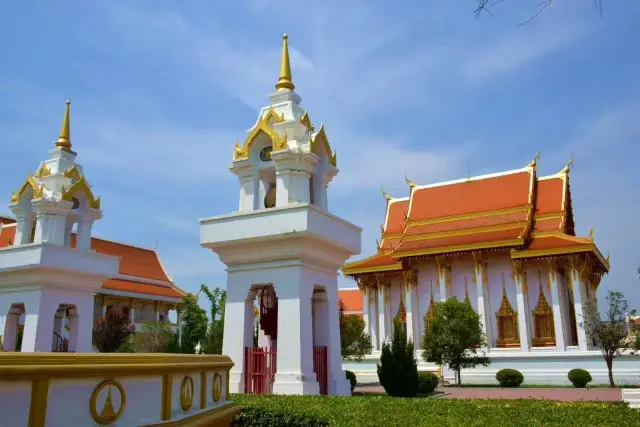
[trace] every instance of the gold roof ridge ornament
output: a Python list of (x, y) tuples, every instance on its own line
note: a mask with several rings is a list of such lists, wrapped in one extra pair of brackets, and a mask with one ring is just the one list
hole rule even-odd
[(537, 166), (537, 162), (539, 161), (541, 153), (539, 151), (534, 158), (528, 165), (528, 167), (534, 168)]
[(275, 86), (276, 90), (294, 90), (295, 86), (292, 81), (292, 78), (290, 62), (288, 46), (288, 35), (285, 33), (283, 36), (283, 43), (281, 59), (279, 79)]
[(381, 186), (381, 190), (382, 194), (386, 199), (387, 201), (391, 201), (392, 199), (392, 197), (387, 193), (385, 191), (383, 187), (384, 186)]
[(67, 151), (71, 151), (70, 130), (70, 100), (67, 100), (61, 128), (59, 137), (55, 144), (56, 147), (59, 147), (63, 150)]
[(406, 171), (405, 172), (405, 180), (408, 185), (409, 185), (410, 189), (413, 189), (416, 185), (415, 183), (408, 178)]
[(568, 173), (574, 162), (574, 156), (572, 152), (571, 155), (571, 156), (569, 161), (566, 166), (562, 169), (560, 173)]

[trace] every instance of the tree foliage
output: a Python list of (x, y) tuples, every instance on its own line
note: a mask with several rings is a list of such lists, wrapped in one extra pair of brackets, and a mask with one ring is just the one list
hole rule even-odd
[(407, 339), (405, 328), (398, 323), (395, 323), (393, 337), (390, 344), (387, 340), (383, 344), (381, 353), (380, 362), (377, 366), (377, 371), (380, 383), (384, 387), (385, 391), (389, 396), (396, 397), (415, 397), (418, 391), (419, 385), (419, 380), (413, 342)]
[(198, 305), (198, 295), (187, 294), (183, 299), (182, 320), (182, 341), (181, 352), (193, 354), (197, 345), (205, 340), (208, 330), (208, 321), (206, 311)]
[(345, 314), (345, 304), (340, 299), (339, 303), (339, 318), (341, 342), (341, 354), (343, 358), (352, 360), (361, 361), (365, 355), (371, 354), (372, 349), (371, 338), (365, 331), (365, 321), (356, 315)]
[[(607, 304), (607, 311), (599, 314), (597, 306), (595, 301), (590, 301), (585, 304), (584, 312), (585, 312), (582, 323), (588, 336), (592, 339), (597, 347), (599, 347), (607, 366), (610, 386), (615, 388), (615, 384), (612, 371), (614, 359), (623, 351), (633, 346), (633, 343), (627, 339), (628, 334), (627, 321), (628, 304), (622, 293), (618, 292), (609, 292), (606, 298)], [(632, 310), (629, 314), (634, 315), (636, 310)]]
[(481, 326), (480, 318), (471, 305), (452, 297), (445, 301), (436, 303), (435, 317), (429, 322), (429, 327), (425, 330), (422, 340), (422, 357), (425, 361), (447, 366), (456, 372), (458, 385), (462, 384), (460, 373), (462, 368), (471, 368), (477, 366), (486, 366), (490, 365), (490, 360), (484, 353), (480, 353), (480, 348), (486, 345), (486, 339)]
[(96, 349), (102, 353), (109, 353), (118, 351), (127, 338), (134, 333), (135, 328), (124, 314), (118, 308), (110, 308), (103, 318), (98, 319), (94, 322), (92, 339), (93, 345)]
[(142, 325), (141, 329), (128, 337), (118, 351), (124, 353), (180, 353), (178, 343), (178, 334), (172, 331), (171, 326), (164, 322), (155, 321), (148, 324)]
[(224, 327), (224, 323), (226, 300), (226, 291), (216, 287), (212, 292), (207, 286), (203, 284), (201, 286), (201, 292), (205, 294), (209, 301), (211, 306), (210, 310), (209, 323), (205, 340), (202, 344), (204, 353), (209, 354), (222, 354)]

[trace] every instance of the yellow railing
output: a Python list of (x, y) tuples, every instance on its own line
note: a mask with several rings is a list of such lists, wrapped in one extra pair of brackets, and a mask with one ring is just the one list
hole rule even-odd
[[(57, 407), (48, 408), (48, 402), (52, 397), (58, 406), (65, 387), (86, 388), (90, 398), (89, 410), (77, 408), (79, 402), (69, 399), (67, 412), (83, 411), (82, 417), (90, 414), (95, 423), (103, 425), (113, 424), (127, 411), (127, 420), (139, 413), (141, 422), (146, 425), (179, 426), (185, 425), (228, 426), (240, 409), (229, 401), (229, 372), (234, 363), (226, 356), (215, 355), (165, 354), (37, 353), (0, 352), (0, 386), (4, 388), (7, 381), (23, 384), (29, 388), (30, 403), (24, 417), (28, 427), (44, 427), (48, 415), (53, 417), (46, 425), (57, 425), (62, 411)], [(143, 404), (136, 406), (136, 399), (140, 399), (140, 394), (147, 394), (146, 399), (157, 394), (160, 413), (149, 413), (149, 409)], [(180, 392), (180, 399), (173, 400), (174, 391)], [(112, 403), (112, 393), (116, 397), (117, 411)], [(141, 383), (149, 392), (139, 393)], [(9, 394), (15, 389), (9, 386)], [(98, 396), (107, 397), (101, 400)]]

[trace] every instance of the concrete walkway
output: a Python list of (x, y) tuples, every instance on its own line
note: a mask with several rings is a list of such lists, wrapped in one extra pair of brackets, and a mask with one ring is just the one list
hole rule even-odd
[[(621, 389), (594, 388), (590, 389), (560, 388), (523, 388), (505, 389), (485, 387), (471, 388), (473, 387), (444, 387), (436, 390), (445, 393), (444, 398), (477, 399), (541, 399), (561, 401), (622, 401), (622, 393)], [(354, 392), (369, 393), (384, 393), (383, 387), (376, 385), (364, 385), (355, 388)]]

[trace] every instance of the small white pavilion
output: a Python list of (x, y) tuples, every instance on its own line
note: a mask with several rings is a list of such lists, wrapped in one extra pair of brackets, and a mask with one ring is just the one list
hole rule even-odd
[[(54, 352), (62, 343), (64, 318), (68, 319), (70, 332), (68, 352), (92, 352), (92, 331), (95, 296), (104, 281), (117, 275), (119, 264), (117, 257), (97, 253), (91, 250), (92, 224), (101, 218), (100, 199), (94, 196), (80, 165), (75, 162), (76, 154), (71, 148), (69, 121), (69, 101), (67, 101), (61, 132), (55, 146), (49, 153), (49, 158), (41, 163), (35, 175), (29, 175), (17, 192), (12, 195), (10, 208), (16, 219), (14, 240), (12, 245), (0, 249), (0, 331), (3, 335), (1, 342), (5, 349), (15, 349), (20, 316), (25, 316), (25, 321), (21, 348), (23, 352)], [(70, 244), (73, 232), (77, 235), (75, 247)]]
[[(258, 119), (243, 144), (236, 143), (231, 170), (240, 180), (240, 198), (238, 212), (201, 220), (201, 245), (217, 253), (227, 267), (227, 294), (223, 353), (235, 361), (230, 376), (230, 392), (257, 393), (350, 395), (350, 386), (342, 369), (339, 325), (337, 272), (349, 257), (360, 252), (361, 229), (329, 213), (327, 187), (337, 173), (335, 153), (331, 150), (323, 124), (317, 130), (310, 120), (308, 112), (300, 106), (301, 100), (292, 81), (286, 34), (283, 45), (280, 76), (267, 106), (261, 109)], [(260, 330), (269, 348), (255, 348), (253, 341), (253, 305), (256, 297), (260, 297)]]

